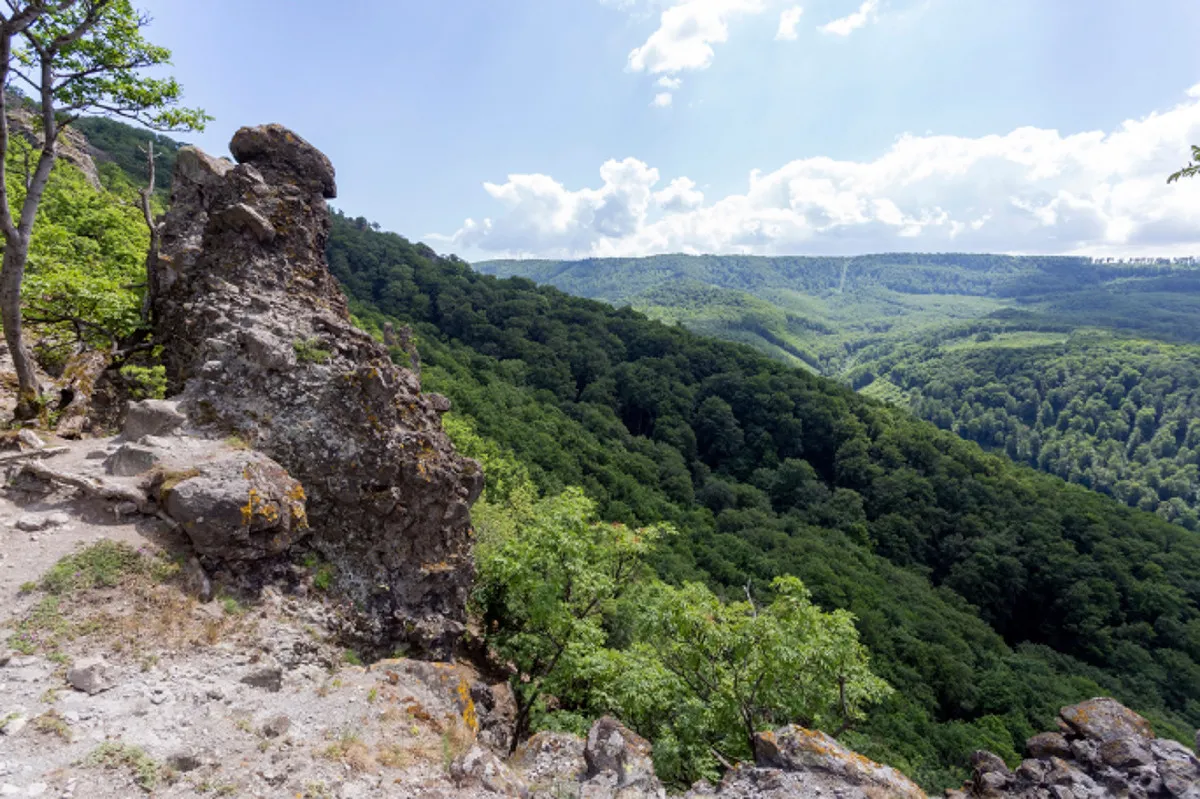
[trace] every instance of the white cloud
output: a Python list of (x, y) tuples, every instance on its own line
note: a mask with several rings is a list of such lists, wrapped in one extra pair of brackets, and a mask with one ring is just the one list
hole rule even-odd
[(1167, 186), (1164, 178), (1187, 160), (1191, 143), (1200, 141), (1200, 90), (1199, 86), (1176, 108), (1126, 122), (1111, 132), (1093, 131), (1064, 135), (1054, 130), (1027, 127), (979, 138), (904, 135), (874, 160), (849, 161), (818, 157), (795, 160), (771, 172), (752, 171), (745, 189), (707, 204), (691, 179), (678, 178), (656, 193), (659, 172), (639, 160), (609, 161), (601, 169), (601, 188), (570, 190), (545, 175), (514, 175), (503, 185), (485, 184), (486, 191), (507, 208), (503, 216), (480, 223), (469, 221), (450, 240), (456, 247), (494, 254), (537, 254), (549, 257), (635, 255), (669, 252), (852, 253), (904, 250), (1116, 254), (1200, 254), (1200, 179)]
[(634, 72), (647, 72), (651, 74), (672, 74), (689, 70), (702, 70), (710, 65), (714, 56), (713, 45), (727, 42), (729, 34), (728, 21), (737, 15), (759, 13), (765, 10), (765, 0), (682, 0), (662, 12), (658, 27), (641, 46), (634, 49), (628, 56), (628, 68)]
[(879, 0), (865, 0), (858, 10), (848, 16), (833, 20), (820, 28), (821, 32), (841, 36), (847, 36), (854, 31), (864, 26), (875, 18)]
[(794, 6), (781, 12), (778, 29), (776, 35), (776, 40), (783, 40), (792, 41), (798, 38), (797, 28), (803, 13), (803, 8), (800, 6)]
[(673, 97), (670, 92), (662, 92), (657, 94), (656, 94), (651, 104), (655, 107), (662, 108), (668, 107), (672, 105)]
[(696, 189), (696, 183), (687, 177), (673, 179), (666, 189), (654, 193), (653, 197), (657, 205), (664, 211), (673, 212), (687, 210), (699, 207), (703, 204), (704, 196), (702, 192)]
[(667, 76), (663, 76), (655, 83), (660, 87), (669, 91), (674, 91), (679, 89), (682, 85), (682, 80), (678, 78)]

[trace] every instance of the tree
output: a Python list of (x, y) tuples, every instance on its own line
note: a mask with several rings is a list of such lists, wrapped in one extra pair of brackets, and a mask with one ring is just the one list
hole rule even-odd
[(25, 175), (22, 199), (14, 216), (5, 163), (10, 141), (8, 122), (9, 104), (15, 99), (6, 91), (0, 94), (0, 229), (6, 241), (0, 275), (0, 309), (6, 340), (18, 377), (17, 419), (33, 418), (37, 413), (41, 397), (31, 354), (23, 335), (20, 298), (31, 238), (39, 206), (56, 160), (56, 145), (63, 131), (83, 113), (97, 113), (126, 118), (160, 130), (201, 129), (209, 118), (203, 111), (178, 107), (182, 89), (175, 79), (146, 77), (142, 70), (170, 63), (170, 51), (147, 42), (140, 33), (150, 19), (134, 10), (129, 0), (6, 0), (7, 11), (0, 10), (0, 81), (6, 89), (16, 83), (30, 91), (38, 107), (41, 148), (33, 171)]
[[(657, 600), (646, 602), (647, 609), (625, 673), (662, 670), (670, 679), (631, 678), (631, 683), (666, 685), (667, 702), (653, 714), (665, 725), (698, 724), (707, 727), (700, 734), (721, 758), (754, 755), (755, 734), (768, 727), (792, 723), (828, 729), (838, 736), (864, 717), (865, 707), (893, 693), (889, 685), (870, 671), (867, 650), (859, 641), (852, 614), (842, 610), (826, 613), (810, 601), (810, 594), (798, 578), (778, 577), (771, 583), (776, 598), (761, 608), (748, 595), (746, 601), (724, 603), (703, 584), (689, 583), (680, 588), (661, 586)], [(639, 690), (639, 696), (625, 695), (625, 703), (662, 702), (665, 695)], [(676, 730), (671, 737), (680, 740), (696, 740), (696, 731)], [(630, 717), (646, 718), (645, 707), (629, 707)]]
[(511, 683), (518, 704), (513, 747), (530, 735), (533, 710), (546, 693), (568, 684), (608, 642), (603, 620), (623, 593), (644, 573), (644, 559), (667, 530), (661, 527), (633, 529), (621, 524), (595, 522), (594, 504), (576, 487), (557, 496), (529, 502), (529, 494), (516, 494), (502, 508), (485, 503), (474, 512), (479, 538), (476, 553), (478, 576), (473, 600), (484, 621), (488, 646), (515, 669)]

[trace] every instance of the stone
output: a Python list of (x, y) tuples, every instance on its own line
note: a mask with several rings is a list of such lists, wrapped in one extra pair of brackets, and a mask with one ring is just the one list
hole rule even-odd
[(520, 745), (509, 761), (509, 765), (538, 796), (574, 796), (578, 794), (580, 782), (586, 775), (587, 766), (584, 756), (585, 740), (573, 735), (556, 732), (539, 732)]
[(48, 520), (44, 517), (31, 514), (24, 514), (18, 518), (15, 524), (16, 528), (24, 532), (38, 532), (48, 527)]
[(105, 459), (105, 469), (109, 474), (120, 477), (131, 477), (143, 474), (154, 468), (159, 463), (159, 455), (154, 449), (134, 443), (126, 443), (121, 446), (112, 454)]
[(977, 776), (992, 773), (1008, 774), (1009, 770), (1003, 759), (991, 752), (981, 750), (973, 753), (970, 759), (973, 770)]
[(615, 777), (615, 788), (619, 790), (632, 786), (648, 791), (648, 795), (666, 794), (655, 774), (650, 743), (611, 717), (602, 717), (591, 726), (584, 750), (584, 756), (587, 767), (586, 775), (589, 780), (609, 773)]
[(1104, 763), (1115, 768), (1128, 768), (1151, 764), (1154, 760), (1144, 739), (1129, 737), (1122, 737), (1108, 740), (1102, 743), (1099, 748), (1099, 756)]
[(201, 755), (190, 750), (183, 750), (171, 754), (166, 759), (166, 765), (177, 772), (186, 773), (200, 769), (205, 763), (206, 758)]
[(196, 598), (202, 603), (206, 603), (212, 600), (214, 592), (211, 580), (197, 557), (192, 554), (184, 563), (182, 570), (182, 579), (184, 592)]
[(241, 683), (276, 693), (282, 691), (282, 669), (277, 665), (265, 665), (253, 670), (241, 678)]
[(457, 787), (461, 788), (480, 786), (489, 792), (503, 796), (525, 798), (529, 796), (529, 789), (493, 752), (477, 744), (451, 762), (450, 774)]
[(37, 434), (31, 430), (25, 429), (21, 429), (17, 435), (18, 445), (23, 450), (35, 451), (44, 449), (46, 445)]
[(127, 407), (126, 418), (122, 431), (125, 439), (129, 441), (136, 441), (147, 435), (164, 436), (173, 433), (187, 422), (187, 417), (179, 411), (176, 403), (163, 400), (143, 400), (136, 402), (130, 402)]
[(281, 714), (271, 718), (264, 723), (262, 727), (262, 734), (268, 738), (277, 738), (286, 734), (291, 729), (291, 721), (288, 716)]
[(831, 791), (836, 786), (845, 787), (847, 797), (864, 797), (880, 794), (898, 799), (926, 799), (925, 793), (914, 783), (894, 768), (875, 763), (848, 749), (827, 734), (792, 725), (774, 732), (759, 733), (755, 738), (756, 765), (761, 769), (768, 768), (803, 776), (802, 789), (813, 793)]
[(1030, 738), (1026, 745), (1030, 756), (1011, 774), (990, 758), (972, 757), (976, 775), (956, 795), (963, 799), (1069, 799), (1115, 797), (1146, 799), (1200, 799), (1200, 761), (1186, 746), (1174, 741), (1155, 739), (1145, 719), (1111, 699), (1098, 698), (1060, 710), (1060, 733), (1043, 733)]
[(271, 125), (239, 129), (231, 141), (230, 151), (239, 163), (250, 163), (260, 172), (264, 180), (272, 184), (297, 180), (306, 190), (318, 192), (323, 199), (333, 199), (337, 196), (334, 166), (324, 154), (294, 133), (281, 125)]
[(1037, 734), (1026, 741), (1026, 750), (1031, 758), (1046, 759), (1050, 757), (1058, 757), (1063, 758), (1072, 756), (1070, 746), (1063, 734), (1052, 732)]
[(1130, 736), (1151, 740), (1154, 736), (1151, 726), (1143, 717), (1110, 698), (1096, 698), (1072, 706), (1064, 707), (1060, 712), (1060, 717), (1071, 730), (1084, 737), (1102, 743), (1116, 738)]
[(51, 528), (66, 526), (71, 522), (71, 517), (66, 513), (62, 511), (56, 511), (48, 515), (45, 519), (46, 527)]
[[(238, 130), (231, 144), (236, 167), (185, 147), (179, 156), (158, 261), (154, 269), (156, 338), (162, 341), (169, 388), (197, 433), (214, 438), (241, 437), (303, 484), (312, 532), (307, 543), (338, 571), (338, 588), (354, 616), (347, 632), (364, 651), (407, 650), (434, 657), (448, 657), (465, 629), (465, 607), (473, 576), (470, 507), (483, 487), (480, 465), (457, 454), (441, 426), (442, 402), (422, 392), (418, 374), (394, 364), (386, 347), (352, 325), (345, 299), (325, 260), (330, 221), (326, 199), (336, 194), (335, 172), (327, 157), (296, 134), (276, 125)], [(208, 557), (228, 562), (294, 543), (296, 535), (263, 536), (247, 544), (240, 531), (230, 551), (221, 552), (220, 535), (213, 529)]]
[(103, 658), (89, 658), (77, 662), (67, 673), (67, 679), (71, 686), (77, 690), (93, 695), (109, 690), (115, 686), (115, 678), (110, 667)]
[(185, 532), (198, 555), (237, 561), (258, 559), (282, 553), (309, 533), (304, 488), (276, 462), (258, 452), (233, 450), (181, 473), (160, 474), (159, 494), (165, 511)]
[(276, 238), (276, 229), (258, 210), (244, 203), (238, 203), (220, 212), (215, 218), (216, 222), (233, 230), (249, 232), (262, 243), (269, 243)]

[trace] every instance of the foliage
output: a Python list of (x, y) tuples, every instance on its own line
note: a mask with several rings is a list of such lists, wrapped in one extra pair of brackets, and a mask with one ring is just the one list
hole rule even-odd
[(158, 785), (163, 768), (141, 748), (120, 742), (107, 741), (94, 748), (83, 761), (84, 765), (115, 769), (128, 769), (132, 774), (135, 782), (140, 788), (149, 793)]
[(1200, 146), (1193, 145), (1191, 149), (1192, 153), (1191, 159), (1187, 165), (1178, 171), (1170, 175), (1167, 180), (1168, 185), (1184, 178), (1189, 178), (1193, 177), (1200, 172)]
[(40, 579), (37, 587), (53, 596), (60, 596), (87, 589), (116, 586), (126, 577), (137, 574), (164, 576), (161, 568), (127, 544), (102, 540), (60, 560)]
[[(114, 341), (128, 336), (138, 327), (148, 234), (139, 212), (132, 206), (132, 194), (122, 195), (93, 188), (76, 168), (62, 161), (57, 163), (39, 208), (30, 248), (28, 270), (22, 291), (26, 323), (36, 329), (45, 349), (61, 357), (79, 342), (95, 347), (111, 348)], [(7, 176), (10, 200), (17, 209), (24, 200), (25, 188), (19, 171), (30, 145), (16, 138), (9, 145)]]
[(84, 134), (90, 146), (99, 152), (96, 158), (105, 177), (104, 164), (111, 164), (116, 170), (110, 173), (113, 178), (122, 177), (132, 185), (140, 175), (142, 186), (145, 182), (147, 170), (145, 148), (148, 143), (153, 143), (156, 155), (156, 191), (163, 193), (169, 191), (178, 150), (184, 145), (168, 136), (148, 130), (133, 128), (118, 121), (102, 117), (90, 116), (77, 119), (73, 126)]
[(486, 504), (477, 515), (478, 543), (476, 549), (478, 575), (473, 600), (485, 624), (487, 642), (505, 662), (513, 663), (517, 672), (511, 683), (517, 700), (517, 736), (522, 739), (529, 732), (535, 705), (547, 693), (562, 693), (607, 642), (602, 620), (639, 574), (644, 557), (664, 532), (657, 528), (631, 529), (619, 523), (596, 523), (593, 504), (577, 489), (570, 489), (556, 496), (540, 499), (530, 504), (511, 502), (502, 508)]
[(293, 348), (297, 359), (301, 362), (323, 364), (328, 362), (332, 356), (332, 352), (322, 346), (322, 341), (318, 338), (298, 339), (293, 342)]
[(152, 366), (143, 366), (135, 364), (126, 364), (120, 368), (120, 373), (129, 387), (129, 395), (133, 400), (148, 399), (161, 399), (165, 398), (168, 385), (164, 366), (160, 364)]
[(774, 580), (774, 600), (762, 609), (750, 601), (724, 603), (703, 584), (689, 583), (678, 589), (659, 585), (653, 595), (645, 598), (637, 644), (612, 660), (616, 672), (606, 684), (620, 715), (650, 733), (655, 741), (659, 774), (682, 784), (717, 773), (714, 749), (730, 760), (751, 758), (755, 732), (792, 723), (841, 733), (865, 717), (865, 707), (891, 694), (891, 687), (870, 672), (865, 648), (859, 643), (852, 616), (843, 609), (826, 614), (813, 604), (802, 583), (792, 576)]
[(983, 446), (1003, 452), (1012, 458), (1110, 496), (1193, 530), (1200, 530), (1200, 350), (1192, 345), (1172, 345), (1087, 333), (1041, 342), (1019, 334), (1000, 333), (990, 340), (930, 337), (896, 348), (857, 369), (852, 379), (870, 393), (891, 386), (891, 399), (912, 409), (914, 413)]
[[(486, 474), (502, 474), (501, 487), (476, 505), (478, 578), (473, 603), (483, 622), (486, 642), (502, 660), (516, 668), (511, 682), (518, 704), (517, 739), (522, 740), (534, 726), (581, 730), (587, 717), (615, 711), (654, 741), (660, 775), (681, 785), (714, 773), (713, 746), (732, 756), (748, 756), (752, 734), (769, 726), (796, 722), (841, 731), (863, 717), (863, 708), (891, 690), (868, 670), (865, 648), (860, 645), (849, 612), (822, 613), (796, 578), (778, 578), (774, 602), (761, 610), (747, 602), (725, 604), (705, 586), (693, 583), (678, 590), (654, 580), (644, 567), (645, 556), (672, 531), (663, 527), (632, 530), (621, 523), (594, 523), (592, 503), (576, 488), (542, 499), (510, 454), (477, 434), (465, 421), (454, 418), (448, 428), (459, 449), (483, 461)], [(554, 708), (544, 701), (553, 694)]]

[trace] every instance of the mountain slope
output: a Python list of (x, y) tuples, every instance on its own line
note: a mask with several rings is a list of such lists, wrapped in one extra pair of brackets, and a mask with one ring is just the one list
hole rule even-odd
[(906, 766), (927, 784), (950, 784), (949, 756), (988, 738), (1006, 741), (1007, 752), (1057, 701), (1101, 687), (1156, 715), (1163, 724), (1200, 722), (1200, 586), (1195, 576), (1200, 538), (1186, 530), (998, 458), (897, 410), (743, 348), (707, 339), (523, 280), (496, 280), (392, 234), (377, 233), (364, 221), (336, 217), (329, 247), (331, 266), (353, 299), (360, 322), (370, 327), (392, 319), (415, 325), (427, 367), (426, 380), (476, 421), (479, 431), (519, 454), (546, 490), (581, 484), (599, 502), (606, 519), (634, 522), (670, 521), (686, 532), (658, 566), (668, 580), (701, 575), (734, 594), (784, 572), (800, 575), (823, 604), (853, 609), (881, 671), (904, 695), (854, 741), (867, 754)]

